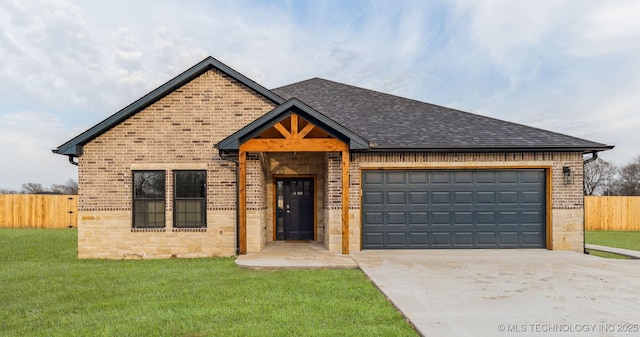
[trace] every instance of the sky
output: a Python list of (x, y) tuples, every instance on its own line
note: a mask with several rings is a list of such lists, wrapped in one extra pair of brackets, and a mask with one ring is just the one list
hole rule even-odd
[(629, 163), (640, 151), (640, 1), (609, 0), (361, 0), (202, 1), (128, 0), (92, 1), (69, 0), (0, 0), (0, 147), (4, 152), (0, 159), (0, 189), (20, 190), (23, 183), (35, 182), (47, 187), (77, 178), (77, 168), (50, 151), (113, 114), (210, 55), (266, 87), (273, 88), (315, 77), (319, 77), (557, 132), (615, 146), (614, 150), (603, 152), (599, 156), (618, 165)]

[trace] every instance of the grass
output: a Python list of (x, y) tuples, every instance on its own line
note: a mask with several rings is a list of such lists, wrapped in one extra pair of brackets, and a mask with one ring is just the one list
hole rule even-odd
[(312, 270), (260, 271), (239, 269), (231, 258), (143, 260), (80, 260), (76, 258), (77, 231), (68, 229), (0, 229), (0, 329), (2, 336), (315, 336), (417, 336), (416, 332), (359, 270)]
[(629, 259), (629, 257), (613, 253), (608, 252), (604, 252), (596, 250), (587, 249), (587, 250), (590, 256), (591, 255), (596, 256), (604, 258), (621, 259)]
[(586, 243), (591, 244), (634, 250), (640, 251), (640, 231), (585, 231), (585, 239)]
[[(611, 247), (621, 248), (640, 251), (640, 231), (585, 231), (585, 239), (586, 243)], [(589, 250), (589, 254), (592, 255), (608, 258), (627, 259), (628, 257), (617, 254), (592, 250)]]

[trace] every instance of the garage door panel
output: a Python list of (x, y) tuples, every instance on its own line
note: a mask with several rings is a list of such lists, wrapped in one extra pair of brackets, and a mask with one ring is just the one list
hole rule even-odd
[(499, 198), (499, 204), (500, 206), (505, 205), (517, 205), (518, 203), (518, 192), (514, 191), (500, 191), (502, 192), (498, 192)]
[(459, 171), (457, 172), (452, 172), (454, 178), (453, 179), (454, 184), (458, 186), (459, 185), (471, 185), (473, 182), (473, 173), (469, 171)]
[(539, 225), (543, 223), (543, 219), (544, 219), (542, 212), (536, 211), (526, 211), (521, 213), (521, 223), (524, 225), (530, 224), (535, 225)]
[(410, 226), (421, 225), (428, 225), (428, 214), (427, 212), (423, 212), (417, 211), (419, 212), (409, 212), (409, 224)]
[(450, 226), (451, 222), (451, 213), (449, 212), (443, 212), (437, 211), (431, 213), (432, 217), (431, 225), (435, 226)]
[(382, 226), (384, 223), (384, 213), (380, 212), (365, 212), (367, 213), (363, 213), (363, 226)]
[(512, 247), (517, 247), (518, 245), (518, 232), (499, 232), (498, 235), (499, 241), (499, 245), (505, 247), (511, 246)]
[(451, 203), (451, 192), (445, 191), (438, 191), (436, 192), (432, 192), (432, 200), (431, 204), (434, 205), (450, 205)]
[(432, 172), (427, 172), (431, 175), (430, 184), (435, 186), (450, 185), (450, 172), (446, 171), (436, 171)]
[(522, 203), (523, 205), (527, 205), (536, 206), (541, 205), (543, 202), (543, 196), (541, 192), (537, 191), (527, 191), (521, 193)]
[(449, 232), (433, 232), (432, 235), (432, 239), (431, 243), (434, 248), (451, 247), (451, 233)]
[(479, 191), (475, 193), (477, 198), (476, 204), (486, 206), (489, 205), (495, 205), (496, 203), (496, 192), (492, 191)]
[(479, 247), (483, 247), (494, 248), (496, 245), (497, 241), (496, 236), (497, 238), (496, 232), (492, 232), (480, 231), (481, 232), (477, 232), (477, 242)]
[(454, 200), (454, 205), (456, 205), (463, 206), (461, 205), (468, 206), (473, 205), (473, 193), (470, 191), (455, 191), (453, 192)]
[(384, 193), (380, 191), (370, 191), (372, 192), (367, 192), (363, 193), (363, 206), (383, 206), (384, 202)]
[(386, 192), (387, 200), (387, 204), (390, 205), (400, 205), (404, 206), (406, 205), (406, 201), (405, 192), (397, 191)]
[(412, 232), (408, 234), (409, 238), (410, 248), (428, 248), (428, 232), (424, 231), (425, 232)]
[(545, 180), (544, 174), (540, 174), (540, 172), (536, 171), (522, 171), (520, 172), (521, 180), (522, 184), (543, 185), (544, 183), (544, 178)]
[(499, 212), (498, 220), (498, 224), (501, 225), (512, 225), (517, 226), (519, 222), (518, 212)]
[(428, 193), (425, 191), (410, 191), (409, 194), (409, 204), (412, 205), (428, 205)]
[(479, 171), (477, 174), (477, 184), (480, 185), (495, 185), (497, 181), (496, 176), (496, 172), (492, 171)]
[(406, 224), (406, 220), (405, 213), (403, 212), (387, 212), (387, 223), (385, 223), (389, 226), (405, 226)]
[(386, 183), (390, 185), (406, 185), (407, 181), (406, 180), (406, 175), (407, 175), (405, 171), (390, 171), (385, 175), (387, 176)]
[(546, 192), (545, 174), (543, 169), (505, 170), (433, 170), (363, 171), (363, 198), (363, 249), (404, 248), (529, 248), (545, 246)]
[(518, 183), (518, 172), (516, 171), (505, 171), (501, 172), (498, 172), (498, 180), (499, 184), (503, 186), (508, 185), (517, 185)]
[(454, 212), (454, 219), (453, 224), (456, 225), (473, 225), (474, 221), (474, 213), (472, 212)]
[(364, 245), (369, 248), (385, 248), (383, 237), (383, 233), (379, 232), (374, 232), (376, 233), (363, 233), (363, 245)]
[(477, 213), (477, 224), (480, 225), (495, 225), (497, 222), (496, 217), (496, 213), (492, 211), (480, 211), (478, 212)]
[(455, 239), (453, 244), (457, 247), (464, 248), (473, 248), (475, 244), (474, 242), (475, 234), (472, 232), (465, 232), (457, 231), (453, 233)]
[(411, 172), (412, 171), (408, 172), (409, 177), (409, 181), (411, 185), (426, 185), (428, 181), (428, 176), (427, 172), (423, 171), (415, 171)]
[(535, 232), (523, 232), (522, 235), (522, 241), (523, 245), (533, 246), (537, 246), (540, 245), (544, 238), (543, 233), (534, 231)]
[(382, 185), (383, 183), (384, 173), (379, 171), (368, 171), (363, 174), (363, 184), (371, 186), (374, 185)]
[(407, 246), (406, 237), (406, 233), (404, 232), (391, 232), (387, 233), (387, 243), (386, 241), (387, 246), (392, 247), (401, 247), (403, 248)]

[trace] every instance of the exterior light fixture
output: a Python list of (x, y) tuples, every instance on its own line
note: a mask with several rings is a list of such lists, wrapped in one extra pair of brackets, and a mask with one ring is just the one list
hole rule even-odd
[(563, 173), (564, 183), (565, 185), (569, 185), (572, 184), (573, 180), (573, 175), (570, 168), (571, 167), (565, 166), (563, 168)]

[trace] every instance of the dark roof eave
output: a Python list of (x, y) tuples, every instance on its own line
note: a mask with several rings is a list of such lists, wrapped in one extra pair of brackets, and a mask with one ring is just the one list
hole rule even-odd
[(368, 152), (417, 152), (440, 153), (450, 152), (459, 153), (497, 153), (516, 152), (581, 152), (584, 154), (609, 150), (615, 147), (607, 144), (602, 146), (587, 147), (581, 146), (577, 147), (565, 146), (548, 146), (514, 147), (471, 147), (467, 146), (451, 147), (372, 147), (366, 150)]
[(214, 58), (210, 56), (200, 62), (164, 84), (94, 126), (55, 149), (57, 154), (77, 156), (82, 154), (78, 149), (91, 140), (138, 112), (156, 102), (190, 81), (210, 70), (216, 68), (237, 80), (277, 104), (281, 104), (286, 101), (283, 98)]

